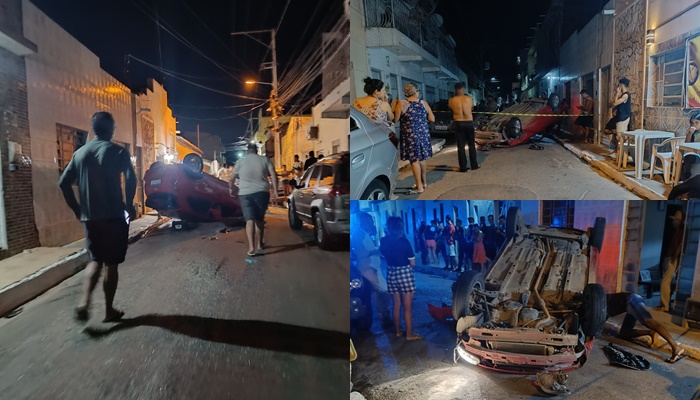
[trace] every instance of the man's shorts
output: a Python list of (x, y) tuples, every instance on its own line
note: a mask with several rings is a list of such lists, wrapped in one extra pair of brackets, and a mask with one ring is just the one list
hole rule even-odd
[(128, 240), (129, 226), (124, 218), (119, 219), (88, 221), (83, 222), (86, 235), (86, 245), (91, 257), (91, 260), (112, 265), (116, 265), (124, 262), (128, 246)]
[(393, 294), (398, 293), (402, 294), (415, 293), (415, 278), (413, 270), (410, 266), (394, 267), (389, 266), (387, 270), (387, 279), (388, 293)]
[(247, 221), (263, 221), (270, 201), (270, 192), (257, 192), (246, 195), (240, 195), (240, 201), (244, 218)]
[(652, 318), (650, 314), (645, 307), (643, 299), (640, 295), (636, 294), (632, 294), (627, 305), (627, 313), (632, 314), (639, 322), (643, 324)]
[(429, 249), (435, 249), (437, 248), (437, 244), (435, 240), (429, 239), (425, 241), (426, 247)]

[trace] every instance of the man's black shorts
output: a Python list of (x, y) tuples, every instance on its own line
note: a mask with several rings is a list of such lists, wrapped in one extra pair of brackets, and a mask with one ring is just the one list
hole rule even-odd
[(246, 221), (263, 221), (270, 201), (270, 192), (257, 192), (251, 194), (239, 196), (243, 215)]
[(124, 262), (128, 246), (128, 239), (129, 227), (125, 219), (113, 219), (107, 220), (86, 221), (83, 223), (86, 234), (86, 244), (91, 256), (91, 260), (108, 264), (115, 265)]

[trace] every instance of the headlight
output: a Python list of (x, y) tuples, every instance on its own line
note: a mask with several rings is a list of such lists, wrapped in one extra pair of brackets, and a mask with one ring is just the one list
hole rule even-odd
[(465, 351), (459, 344), (456, 349), (461, 358), (473, 365), (478, 365), (480, 361), (479, 360), (479, 359)]
[(362, 286), (362, 282), (360, 279), (356, 278), (350, 281), (350, 286), (351, 290), (354, 289), (360, 288)]

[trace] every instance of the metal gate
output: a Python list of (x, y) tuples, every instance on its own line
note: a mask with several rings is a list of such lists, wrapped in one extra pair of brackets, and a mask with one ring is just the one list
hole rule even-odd
[(632, 293), (636, 293), (637, 291), (641, 254), (644, 225), (644, 217), (646, 209), (646, 201), (627, 201), (627, 208), (626, 219), (624, 225), (624, 233), (622, 267), (620, 271), (620, 291)]

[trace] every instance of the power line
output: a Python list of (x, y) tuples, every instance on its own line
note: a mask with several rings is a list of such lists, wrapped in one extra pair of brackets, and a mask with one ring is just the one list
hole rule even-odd
[(238, 98), (246, 99), (250, 100), (267, 101), (266, 99), (251, 97), (247, 96), (237, 95), (227, 92), (216, 89), (210, 88), (177, 76), (164, 70), (153, 64), (147, 62), (136, 57), (132, 55), (128, 55), (130, 58), (140, 62), (165, 74), (171, 76), (176, 79), (183, 81), (197, 87), (217, 93), (228, 96)]

